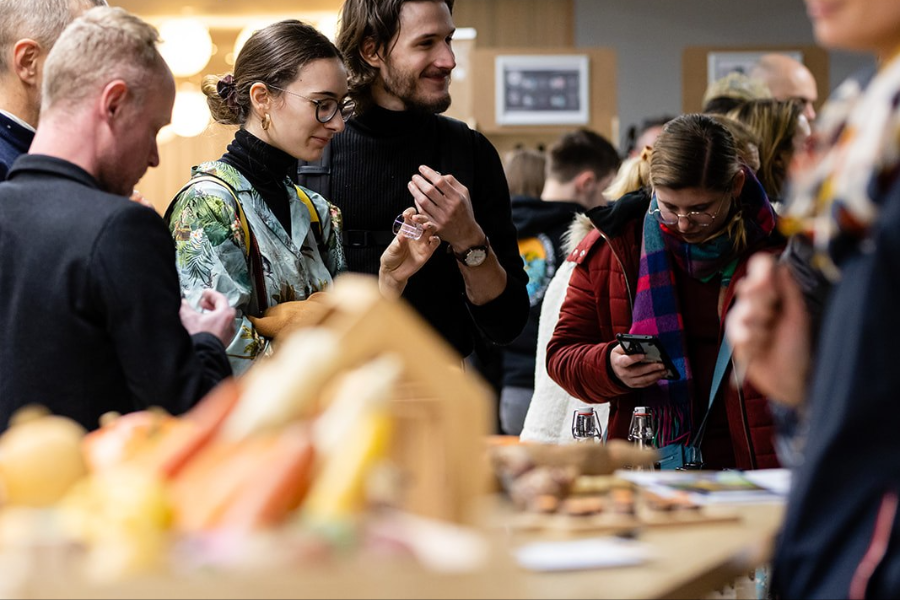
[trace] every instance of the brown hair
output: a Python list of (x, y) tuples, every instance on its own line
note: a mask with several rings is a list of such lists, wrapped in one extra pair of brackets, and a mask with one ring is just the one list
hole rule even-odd
[(582, 128), (562, 135), (548, 150), (547, 177), (564, 183), (570, 181), (579, 174), (587, 170), (593, 171), (599, 181), (619, 168), (621, 161), (617, 152), (610, 142), (600, 135), (590, 130)]
[(729, 113), (728, 116), (746, 125), (759, 138), (758, 145), (760, 164), (757, 176), (769, 196), (773, 198), (780, 197), (794, 150), (793, 141), (803, 109), (801, 104), (795, 101), (757, 100), (748, 102)]
[(666, 125), (654, 144), (650, 166), (650, 180), (653, 187), (664, 187), (677, 190), (694, 187), (719, 191), (728, 191), (741, 166), (736, 150), (733, 136), (723, 125), (706, 115), (698, 114), (687, 114), (675, 118)]
[(760, 165), (760, 159), (759, 152), (760, 140), (756, 133), (749, 128), (742, 122), (721, 114), (709, 114), (710, 117), (726, 127), (734, 138), (736, 151), (741, 160), (756, 173), (759, 169)]
[(349, 75), (349, 89), (350, 95), (362, 112), (372, 105), (371, 87), (377, 76), (379, 71), (364, 60), (362, 53), (364, 43), (370, 39), (374, 42), (376, 51), (388, 55), (388, 46), (399, 31), (401, 8), (407, 2), (420, 2), (424, 1), (441, 2), (447, 5), (452, 15), (455, 0), (345, 0), (342, 7), (337, 44), (344, 56)]
[(251, 107), (250, 89), (257, 81), (266, 84), (274, 97), (282, 93), (272, 87), (281, 88), (293, 81), (299, 72), (306, 64), (319, 59), (342, 58), (340, 51), (326, 36), (310, 25), (292, 19), (276, 22), (253, 33), (239, 53), (235, 62), (234, 73), (230, 78), (211, 75), (204, 76), (202, 87), (212, 116), (218, 123), (243, 125), (249, 116)]
[[(650, 162), (650, 181), (653, 188), (663, 187), (678, 190), (688, 188), (698, 188), (725, 193), (731, 190), (736, 176), (742, 167), (733, 136), (726, 127), (708, 115), (698, 114), (686, 114), (675, 118), (666, 125), (654, 144)], [(746, 234), (740, 210), (736, 210), (724, 232), (733, 238), (736, 252), (746, 246)], [(730, 211), (736, 206), (733, 200)]]
[(532, 149), (518, 148), (508, 153), (504, 162), (504, 169), (511, 196), (526, 196), (534, 198), (540, 198), (544, 188), (546, 158), (544, 153)]

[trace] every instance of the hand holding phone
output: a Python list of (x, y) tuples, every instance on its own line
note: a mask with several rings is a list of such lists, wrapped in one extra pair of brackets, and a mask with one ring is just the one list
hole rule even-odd
[(680, 378), (680, 374), (657, 336), (619, 333), (616, 337), (625, 354), (631, 355), (636, 354), (644, 354), (645, 356), (641, 362), (658, 362), (663, 364), (666, 368), (666, 373), (664, 378), (670, 380), (676, 380)]

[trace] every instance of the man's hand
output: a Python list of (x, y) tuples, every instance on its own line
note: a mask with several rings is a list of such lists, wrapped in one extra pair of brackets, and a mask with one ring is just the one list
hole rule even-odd
[(444, 241), (450, 244), (455, 252), (459, 253), (473, 246), (484, 244), (485, 234), (475, 220), (468, 189), (451, 175), (444, 175), (424, 165), (419, 167), (419, 174), (413, 176), (408, 185), (419, 213), (435, 225), (435, 233)]
[(626, 354), (621, 346), (617, 345), (610, 352), (610, 364), (614, 373), (625, 386), (636, 389), (645, 388), (655, 383), (664, 377), (667, 369), (663, 363), (655, 362), (641, 363), (645, 356), (644, 354)]
[(804, 401), (806, 390), (806, 380), (810, 366), (810, 321), (799, 286), (786, 266), (776, 264), (773, 256), (766, 254), (758, 254), (750, 258), (746, 277), (737, 283), (737, 301), (727, 317), (726, 333), (734, 351), (734, 359), (746, 372), (746, 376), (757, 389), (772, 399), (791, 406), (798, 406)]
[(219, 292), (211, 289), (203, 289), (199, 304), (200, 312), (194, 310), (188, 301), (183, 298), (179, 314), (183, 325), (190, 335), (205, 332), (211, 333), (220, 339), (227, 347), (233, 338), (235, 330), (235, 309), (229, 306), (227, 298)]
[(412, 225), (418, 225), (424, 229), (421, 237), (416, 240), (408, 239), (401, 230), (381, 256), (379, 275), (379, 288), (384, 296), (390, 298), (396, 298), (401, 295), (410, 277), (417, 272), (429, 259), (440, 244), (440, 238), (434, 234), (435, 226), (423, 215), (417, 215), (414, 208), (407, 208), (403, 214), (403, 218), (406, 223)]

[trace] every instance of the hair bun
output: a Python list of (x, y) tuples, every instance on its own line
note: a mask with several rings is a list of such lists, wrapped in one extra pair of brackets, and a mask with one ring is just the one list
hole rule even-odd
[(219, 79), (216, 88), (218, 94), (229, 108), (233, 110), (237, 110), (237, 100), (236, 87), (234, 81), (233, 75), (229, 74)]

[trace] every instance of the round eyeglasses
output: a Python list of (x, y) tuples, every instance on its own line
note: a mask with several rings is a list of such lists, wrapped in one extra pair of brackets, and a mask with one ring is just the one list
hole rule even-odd
[(308, 101), (312, 103), (316, 106), (315, 118), (320, 123), (325, 124), (331, 121), (339, 112), (343, 121), (346, 122), (354, 115), (356, 106), (355, 102), (351, 100), (345, 100), (341, 103), (334, 99), (329, 98), (321, 99), (313, 99), (275, 86), (269, 85), (268, 87)]
[(676, 213), (664, 208), (659, 207), (648, 211), (656, 218), (659, 223), (669, 226), (677, 226), (681, 218), (687, 219), (690, 224), (702, 227), (709, 227), (717, 217), (727, 196), (719, 200), (719, 205), (715, 213), (711, 214), (707, 212), (693, 211), (684, 214)]

